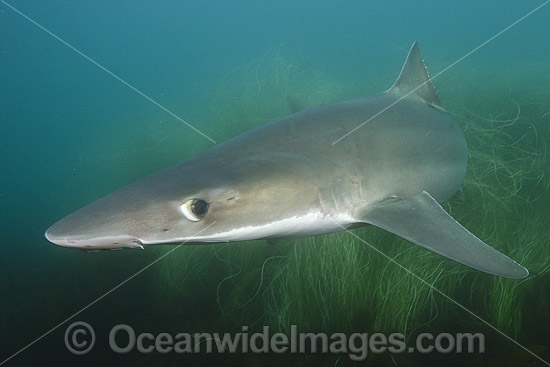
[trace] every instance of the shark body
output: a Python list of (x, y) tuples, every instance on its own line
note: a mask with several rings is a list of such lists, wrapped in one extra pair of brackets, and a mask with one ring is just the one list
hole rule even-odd
[(156, 244), (192, 244), (312, 236), (369, 224), (380, 227), (425, 248), (479, 270), (504, 277), (523, 278), (529, 274), (525, 268), (480, 240), (447, 214), (439, 204), (449, 199), (462, 185), (467, 166), (467, 148), (463, 133), (443, 109), (429, 78), (418, 45), (414, 42), (396, 83), (384, 93), (309, 109), (273, 121), (221, 143), (185, 161), (122, 188), (65, 217), (48, 229), (45, 235), (48, 240), (58, 245), (88, 250), (141, 247)]

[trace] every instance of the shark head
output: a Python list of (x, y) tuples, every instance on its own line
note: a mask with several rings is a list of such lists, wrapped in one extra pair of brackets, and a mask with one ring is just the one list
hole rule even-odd
[[(303, 236), (317, 233), (322, 225), (325, 230), (331, 229), (320, 211), (316, 188), (307, 175), (299, 174), (297, 162), (305, 159), (278, 153), (242, 157), (232, 160), (227, 154), (204, 154), (152, 175), (112, 193), (80, 209), (57, 222), (46, 231), (46, 238), (57, 245), (87, 250), (143, 247), (150, 244), (183, 243), (195, 244), (293, 236)], [(215, 150), (224, 150), (222, 142)]]

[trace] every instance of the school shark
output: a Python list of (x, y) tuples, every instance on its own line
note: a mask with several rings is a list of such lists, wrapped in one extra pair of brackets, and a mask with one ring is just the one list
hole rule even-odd
[(136, 248), (159, 244), (193, 244), (304, 237), (351, 229), (363, 225), (374, 225), (434, 252), (478, 270), (508, 278), (528, 277), (527, 269), (482, 241), (451, 217), (440, 204), (455, 194), (463, 183), (467, 166), (467, 146), (463, 133), (443, 108), (431, 82), (416, 41), (412, 46), (396, 82), (384, 93), (307, 109), (273, 121), (218, 144), (191, 158), (113, 192), (61, 219), (46, 231), (45, 236), (53, 244), (86, 250)]

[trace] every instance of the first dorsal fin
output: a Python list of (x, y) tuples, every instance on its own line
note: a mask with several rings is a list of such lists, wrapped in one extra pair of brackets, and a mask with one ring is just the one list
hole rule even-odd
[(407, 94), (413, 94), (421, 98), (427, 103), (436, 108), (443, 109), (434, 87), (430, 81), (427, 69), (422, 58), (420, 50), (417, 42), (414, 42), (409, 52), (398, 78), (388, 92), (395, 93), (402, 95)]

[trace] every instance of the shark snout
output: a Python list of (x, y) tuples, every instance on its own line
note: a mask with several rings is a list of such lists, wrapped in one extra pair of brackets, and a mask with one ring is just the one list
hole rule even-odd
[(47, 229), (45, 233), (45, 238), (50, 242), (60, 246), (85, 250), (115, 249), (122, 248), (142, 248), (143, 245), (141, 241), (136, 235), (132, 233), (124, 222), (113, 220), (108, 220), (110, 216), (106, 213), (103, 215), (87, 215), (90, 214), (82, 210), (71, 214), (57, 222)]
[(131, 248), (144, 248), (140, 240), (131, 236), (122, 235), (112, 236), (106, 236), (98, 237), (72, 234), (70, 233), (64, 233), (56, 231), (55, 224), (45, 232), (45, 238), (50, 242), (59, 246), (84, 250), (101, 250), (108, 249)]
[(142, 218), (148, 218), (147, 204), (151, 201), (145, 192), (139, 192), (130, 185), (126, 188), (110, 194), (70, 214), (59, 220), (46, 230), (45, 238), (52, 243), (60, 246), (90, 251), (104, 249), (135, 248), (143, 248), (142, 232), (146, 227)]

